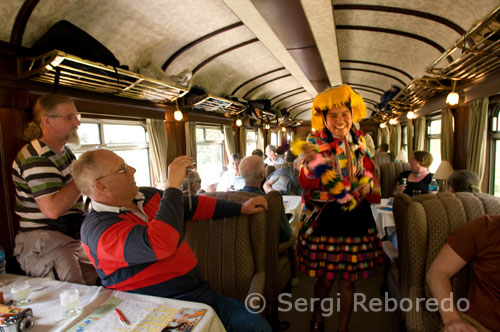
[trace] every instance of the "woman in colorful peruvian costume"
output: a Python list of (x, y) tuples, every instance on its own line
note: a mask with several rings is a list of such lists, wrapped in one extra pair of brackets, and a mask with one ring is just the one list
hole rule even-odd
[[(369, 203), (380, 201), (378, 181), (375, 176), (375, 163), (367, 150), (363, 133), (352, 128), (353, 121), (358, 122), (366, 116), (366, 107), (361, 96), (356, 94), (347, 84), (327, 90), (314, 99), (312, 113), (312, 126), (316, 131), (303, 142), (293, 144), (292, 149), (298, 152), (302, 150), (304, 160), (300, 174), (299, 181), (304, 190), (305, 211), (302, 216), (299, 228), (298, 256), (301, 270), (313, 277), (317, 277), (315, 288), (315, 298), (323, 299), (328, 297), (335, 280), (339, 281), (340, 303), (339, 332), (347, 332), (353, 305), (355, 280), (370, 278), (375, 267), (382, 262), (382, 249)], [(315, 302), (314, 313), (311, 322), (311, 331), (324, 331), (324, 324), (320, 302)]]

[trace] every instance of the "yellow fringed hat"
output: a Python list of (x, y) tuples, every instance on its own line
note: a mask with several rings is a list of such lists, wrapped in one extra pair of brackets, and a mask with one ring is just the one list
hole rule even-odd
[(312, 107), (312, 113), (311, 126), (316, 130), (321, 130), (324, 126), (323, 119), (321, 111), (344, 105), (350, 102), (352, 113), (353, 122), (358, 122), (366, 117), (366, 106), (361, 96), (352, 90), (351, 86), (345, 85), (335, 87), (331, 88), (317, 95), (314, 100)]

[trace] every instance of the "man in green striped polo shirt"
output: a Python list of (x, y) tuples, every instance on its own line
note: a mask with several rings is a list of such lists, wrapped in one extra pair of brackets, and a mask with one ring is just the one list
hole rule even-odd
[(72, 99), (66, 96), (50, 94), (39, 98), (33, 108), (33, 121), (29, 123), (25, 131), (25, 138), (30, 141), (18, 153), (12, 167), (12, 175), (16, 190), (15, 212), (20, 216), (20, 229), (16, 236), (14, 253), (22, 269), (30, 276), (44, 277), (51, 276), (61, 280), (85, 284), (94, 284), (98, 275), (84, 251), (80, 241), (80, 227), (83, 220), (83, 202), (81, 194), (74, 184), (71, 174), (71, 166), (75, 158), (72, 152), (65, 144), (70, 143), (79, 144), (77, 129), (80, 124), (79, 115)]

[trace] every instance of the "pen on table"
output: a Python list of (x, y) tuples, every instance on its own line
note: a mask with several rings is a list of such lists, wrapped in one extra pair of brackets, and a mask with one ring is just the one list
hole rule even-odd
[(126, 325), (130, 325), (130, 323), (125, 317), (121, 311), (117, 308), (115, 308), (115, 312), (116, 312), (121, 322)]

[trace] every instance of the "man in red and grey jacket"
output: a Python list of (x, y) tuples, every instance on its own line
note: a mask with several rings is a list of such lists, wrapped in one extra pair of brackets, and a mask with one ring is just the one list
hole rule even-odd
[(74, 180), (78, 188), (92, 199), (92, 207), (84, 221), (81, 230), (81, 238), (85, 251), (96, 268), (104, 286), (111, 289), (130, 292), (206, 303), (213, 306), (228, 331), (271, 331), (267, 321), (259, 315), (248, 312), (242, 303), (213, 292), (203, 279), (194, 253), (183, 237), (184, 222), (188, 220), (214, 219), (245, 214), (255, 214), (267, 209), (267, 200), (263, 197), (255, 197), (241, 204), (205, 196), (192, 196), (190, 205), (184, 198), (180, 188), (188, 169), (193, 167), (192, 158), (187, 156), (179, 156), (169, 165), (167, 189), (163, 191), (148, 187), (137, 188), (134, 178), (135, 169), (125, 163), (123, 159), (111, 151), (105, 150), (95, 150), (84, 153), (74, 164), (72, 170)]

